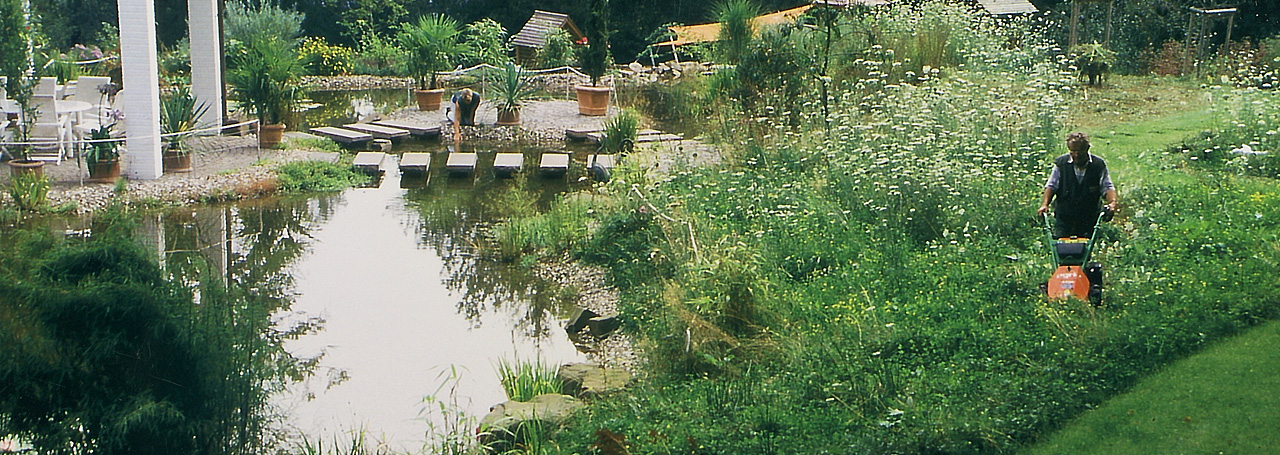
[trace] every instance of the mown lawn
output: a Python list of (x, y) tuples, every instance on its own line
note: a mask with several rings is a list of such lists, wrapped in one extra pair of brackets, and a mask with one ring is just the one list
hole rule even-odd
[(1280, 444), (1280, 358), (1274, 348), (1280, 345), (1280, 322), (1273, 321), (1215, 344), (1195, 355), (1171, 365), (1159, 373), (1141, 380), (1133, 389), (1110, 400), (1100, 407), (1087, 412), (1041, 444), (1029, 448), (1025, 453), (1032, 455), (1065, 454), (1120, 454), (1129, 455), (1152, 454), (1252, 454), (1273, 453)]
[[(1280, 445), (1280, 357), (1274, 356), (1274, 346), (1280, 345), (1280, 323), (1272, 322), (1219, 342), (1140, 381), (1130, 390), (1085, 413), (1042, 443), (1027, 448), (1028, 454), (1093, 454), (1270, 453)], [(1107, 158), (1118, 184), (1122, 187), (1154, 183), (1186, 182), (1197, 178), (1198, 172), (1163, 168), (1158, 158), (1166, 156), (1168, 148), (1219, 124), (1229, 101), (1204, 89), (1195, 89), (1196, 95), (1187, 95), (1181, 85), (1173, 80), (1125, 78), (1107, 90), (1099, 90), (1094, 101), (1081, 103), (1072, 123), (1083, 126), (1094, 138), (1095, 152)], [(1151, 105), (1111, 114), (1130, 121), (1110, 125), (1088, 118), (1088, 112), (1101, 112), (1104, 105), (1129, 105), (1119, 100), (1148, 99)]]

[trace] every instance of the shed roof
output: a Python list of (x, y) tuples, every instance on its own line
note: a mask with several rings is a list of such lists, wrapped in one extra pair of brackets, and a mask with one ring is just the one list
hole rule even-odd
[(855, 5), (876, 6), (889, 4), (891, 0), (815, 0), (810, 3), (817, 5), (824, 5), (834, 7), (847, 7)]
[(980, 5), (990, 14), (995, 15), (1030, 13), (1038, 12), (1037, 8), (1027, 0), (977, 0)]
[[(668, 27), (676, 35), (676, 39), (656, 44), (660, 46), (677, 46), (694, 43), (717, 41), (721, 23), (714, 23)], [(758, 29), (765, 26), (773, 26), (791, 22), (808, 10), (813, 5), (804, 5), (799, 7), (758, 16), (753, 21), (753, 25)]]
[(572, 21), (567, 14), (536, 10), (532, 16), (517, 34), (512, 37), (511, 43), (516, 46), (540, 49), (545, 45), (547, 35), (555, 29), (564, 28), (571, 36), (572, 40), (577, 41), (584, 36)]

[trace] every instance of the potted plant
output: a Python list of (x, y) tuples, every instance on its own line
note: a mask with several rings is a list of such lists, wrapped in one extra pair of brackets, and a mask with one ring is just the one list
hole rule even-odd
[(120, 166), (119, 139), (113, 137), (112, 130), (119, 120), (123, 119), (123, 112), (116, 108), (107, 113), (103, 120), (111, 122), (90, 130), (89, 144), (83, 155), (89, 172), (89, 181), (101, 183), (113, 183), (120, 177)]
[(20, 120), (36, 118), (37, 108), (31, 103), (32, 95), (37, 79), (33, 77), (9, 77), (7, 90), (16, 102), (20, 110), (19, 121), (16, 126), (14, 138), (18, 144), (13, 151), (14, 158), (8, 162), (12, 175), (30, 174), (42, 177), (44, 161), (30, 159), (31, 147), (31, 134), (34, 126), (30, 121)]
[(1102, 44), (1095, 42), (1094, 43), (1082, 44), (1077, 45), (1073, 50), (1077, 58), (1076, 63), (1081, 73), (1081, 75), (1088, 78), (1087, 85), (1096, 85), (1100, 83), (1104, 75), (1115, 62), (1116, 55), (1114, 51), (1108, 49)]
[(228, 82), (236, 92), (242, 106), (259, 119), (259, 146), (265, 148), (276, 147), (281, 141), (286, 119), (292, 112), (297, 102), (303, 95), (303, 89), (298, 81), (303, 67), (294, 50), (288, 43), (278, 40), (258, 40), (237, 58), (236, 67), (229, 73)]
[(440, 14), (430, 14), (419, 18), (418, 22), (402, 25), (397, 38), (401, 46), (410, 54), (408, 70), (416, 79), (418, 88), (415, 92), (420, 111), (438, 111), (444, 90), (437, 87), (437, 72), (451, 68), (453, 56), (466, 52), (468, 46), (460, 42), (460, 30), (458, 21)]
[(166, 97), (162, 98), (160, 108), (161, 127), (164, 139), (163, 168), (164, 172), (191, 172), (191, 154), (192, 150), (187, 141), (192, 135), (192, 131), (198, 129), (199, 118), (208, 110), (208, 106), (194, 98), (187, 87), (181, 87)]
[[(0, 0), (0, 74), (7, 77), (6, 91), (17, 103), (21, 111), (21, 118), (27, 119), (35, 117), (35, 110), (30, 102), (37, 79), (28, 76), (33, 73), (30, 55), (28, 29), (22, 0)], [(16, 158), (8, 162), (12, 173), (16, 175), (29, 173), (43, 175), (43, 162), (29, 159), (31, 147), (28, 143), (30, 139), (31, 125), (26, 122), (20, 122), (17, 126), (14, 137), (19, 143), (12, 152)]]
[(521, 123), (520, 116), (520, 110), (528, 101), (535, 91), (526, 73), (518, 66), (508, 61), (501, 69), (496, 72), (490, 83), (494, 93), (497, 112), (497, 125), (506, 126), (518, 125)]
[(575, 86), (581, 115), (599, 116), (607, 114), (608, 104), (611, 88), (599, 86), (599, 81), (606, 71), (610, 57), (608, 46), (608, 0), (591, 0), (591, 11), (585, 27), (587, 46), (580, 59), (583, 71), (591, 78), (591, 86), (580, 85)]

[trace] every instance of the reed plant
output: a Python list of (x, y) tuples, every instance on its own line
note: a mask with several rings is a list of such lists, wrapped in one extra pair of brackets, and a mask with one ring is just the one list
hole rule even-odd
[(633, 149), (639, 130), (639, 114), (631, 108), (624, 109), (614, 116), (604, 122), (604, 133), (597, 153), (612, 154), (627, 153)]
[(448, 369), (442, 370), (437, 376), (438, 386), (433, 393), (423, 398), (422, 418), (428, 423), (425, 448), (430, 453), (436, 455), (464, 455), (477, 453), (478, 442), (475, 436), (476, 418), (467, 414), (458, 394), (458, 388), (462, 380), (463, 370), (451, 365)]
[(555, 368), (544, 364), (537, 360), (529, 361), (500, 359), (495, 367), (497, 371), (504, 391), (510, 400), (526, 402), (541, 394), (560, 393), (561, 385), (557, 378)]
[(10, 196), (20, 211), (36, 212), (48, 207), (48, 196), (51, 186), (49, 179), (44, 176), (27, 173), (12, 176), (8, 190)]

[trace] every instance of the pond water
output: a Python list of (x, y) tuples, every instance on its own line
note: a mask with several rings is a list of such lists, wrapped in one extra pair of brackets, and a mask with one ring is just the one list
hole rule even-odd
[[(301, 357), (322, 356), (316, 375), (281, 395), (277, 403), (285, 409), (290, 424), (314, 439), (349, 441), (348, 432), (358, 429), (398, 450), (419, 450), (430, 421), (442, 425), (442, 418), (423, 416), (423, 398), (436, 393), (455, 369), (460, 376), (453, 397), (470, 416), (482, 417), (491, 406), (505, 400), (494, 366), (500, 360), (537, 360), (552, 366), (585, 359), (568, 340), (562, 327), (573, 308), (568, 299), (521, 268), (483, 258), (475, 243), (479, 233), (501, 210), (494, 196), (521, 183), (543, 205), (578, 183), (574, 175), (556, 178), (499, 179), (482, 170), (473, 176), (454, 177), (437, 170), (427, 177), (402, 180), (392, 163), (387, 174), (374, 185), (318, 197), (256, 200), (233, 205), (178, 209), (155, 219), (150, 240), (162, 254), (169, 270), (191, 277), (196, 271), (182, 271), (196, 254), (211, 260), (219, 275), (293, 300), (290, 310), (277, 315), (279, 327), (316, 319), (324, 320), (320, 330), (287, 343), (288, 350)], [(493, 147), (478, 147), (491, 162)], [(417, 146), (438, 150), (429, 143)]]
[(412, 90), (403, 88), (389, 88), (387, 89), (313, 91), (308, 94), (310, 101), (304, 103), (309, 109), (305, 110), (301, 116), (297, 130), (304, 131), (310, 128), (324, 126), (338, 126), (355, 122), (360, 118), (372, 114), (387, 114), (408, 106), (412, 99)]

